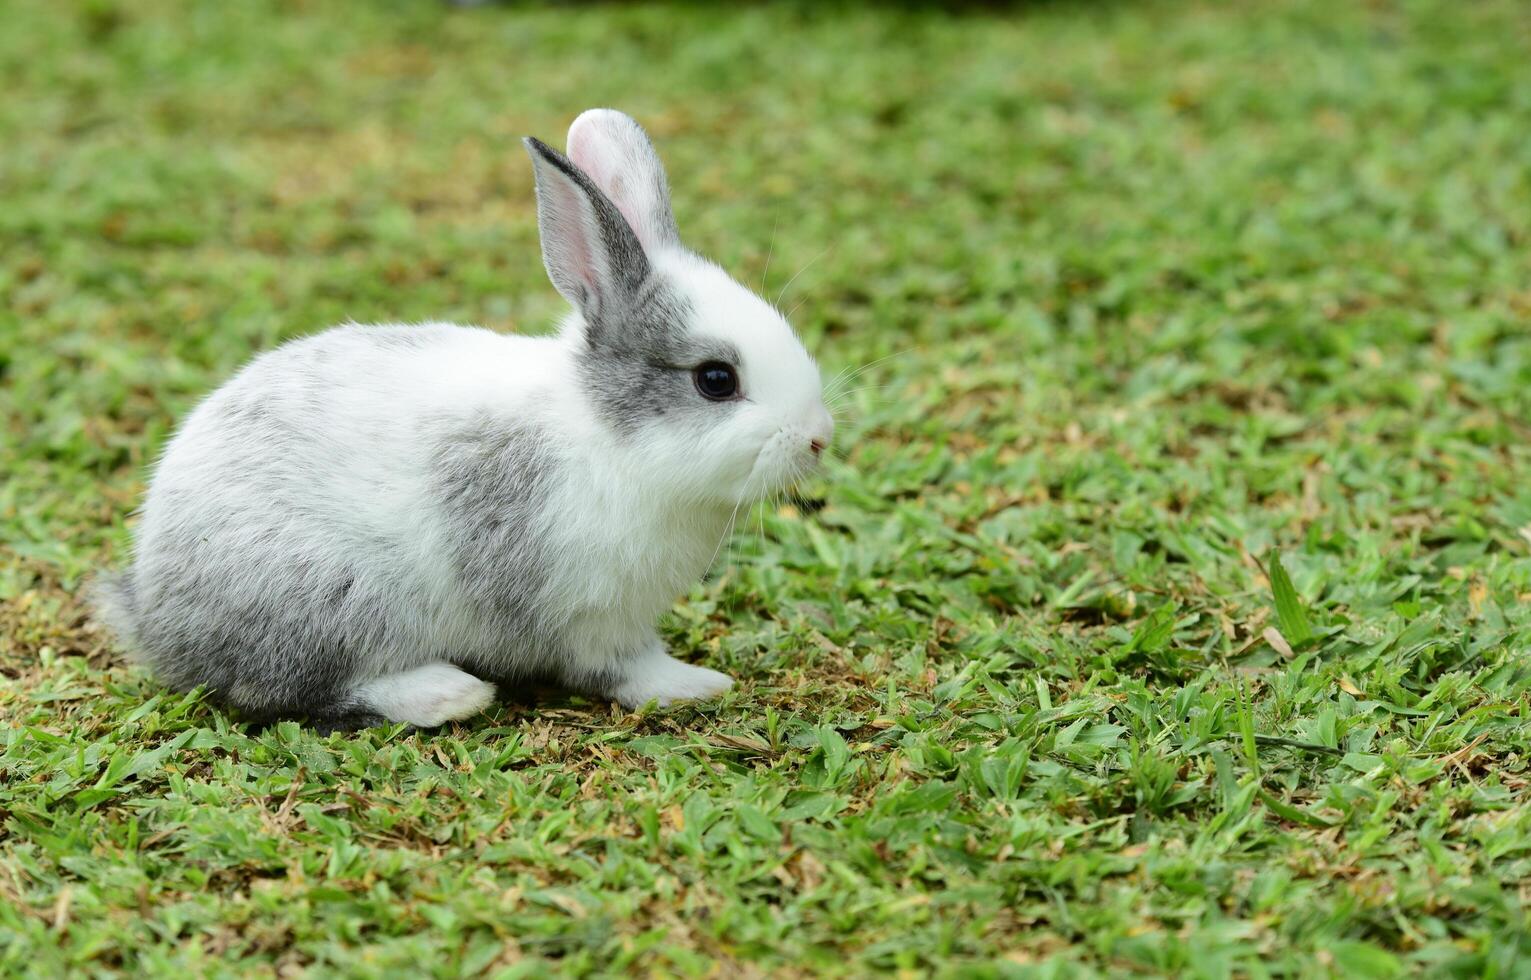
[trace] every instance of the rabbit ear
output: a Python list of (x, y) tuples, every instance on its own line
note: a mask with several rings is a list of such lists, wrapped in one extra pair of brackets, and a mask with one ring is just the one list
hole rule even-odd
[(679, 236), (671, 207), (665, 171), (653, 144), (638, 123), (626, 114), (610, 109), (591, 109), (581, 114), (571, 125), (567, 140), (568, 155), (616, 206), (647, 251), (679, 246)]
[(592, 328), (630, 308), (650, 272), (650, 265), (637, 237), (612, 202), (567, 157), (533, 137), (524, 140), (535, 169), (539, 224), (544, 262), (550, 278), (560, 293), (579, 309)]

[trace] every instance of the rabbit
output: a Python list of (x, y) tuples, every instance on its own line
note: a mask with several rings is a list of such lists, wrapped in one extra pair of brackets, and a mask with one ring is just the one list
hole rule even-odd
[(710, 566), (740, 509), (812, 472), (834, 433), (817, 365), (780, 312), (680, 242), (658, 153), (637, 121), (613, 109), (591, 109), (573, 121), (565, 155), (533, 137), (523, 141), (533, 163), (542, 256), (551, 283), (574, 308), (552, 336), (515, 336), (454, 324), (338, 326), (260, 354), (195, 408), (158, 459), (143, 503), (130, 567), (97, 581), (95, 608), (129, 654), (175, 690), (205, 686), (212, 698), (253, 719), (305, 718), (325, 730), (347, 730), (391, 722), (429, 729), (478, 714), (496, 698), (496, 684), (540, 679), (634, 707), (721, 696), (733, 684), (726, 674), (671, 658), (655, 627), (658, 619)]

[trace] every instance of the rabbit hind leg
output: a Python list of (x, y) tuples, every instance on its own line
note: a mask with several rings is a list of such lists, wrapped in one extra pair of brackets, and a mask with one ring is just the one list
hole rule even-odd
[(357, 685), (343, 698), (343, 711), (334, 712), (334, 720), (339, 722), (371, 716), (390, 722), (404, 722), (419, 728), (435, 728), (448, 722), (465, 719), (481, 712), (496, 699), (496, 686), (445, 662), (433, 662), (405, 671), (368, 680)]

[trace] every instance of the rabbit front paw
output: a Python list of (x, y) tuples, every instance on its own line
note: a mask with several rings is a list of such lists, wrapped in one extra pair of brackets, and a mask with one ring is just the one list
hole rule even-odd
[(684, 663), (661, 653), (631, 665), (627, 677), (610, 692), (610, 696), (629, 709), (636, 708), (655, 700), (660, 706), (666, 706), (678, 701), (712, 699), (725, 693), (733, 686), (734, 680), (727, 675), (717, 671)]

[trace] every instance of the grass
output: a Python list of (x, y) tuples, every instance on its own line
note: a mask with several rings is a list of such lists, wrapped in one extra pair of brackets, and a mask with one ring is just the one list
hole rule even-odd
[[(1523, 3), (1044, 3), (943, 13), (916, 6), (451, 8), (437, 3), (96, 3), (11, 4), (0, 39), (0, 462), (0, 973), (521, 975), (525, 973), (1090, 975), (1531, 976), (1531, 657), (1531, 86), (1526, 86)], [(697, 247), (783, 300), (830, 374), (870, 363), (813, 512), (764, 510), (663, 626), (676, 649), (742, 679), (722, 702), (638, 715), (555, 693), (431, 735), (385, 729), (328, 738), (286, 723), (261, 731), (133, 672), (85, 616), (77, 589), (95, 567), (122, 560), (146, 468), (180, 416), (254, 352), (338, 321), (458, 319), (506, 330), (545, 330), (561, 309), (539, 266), (524, 132), (557, 140), (577, 110), (616, 103), (648, 123), (669, 163), (682, 230)]]

